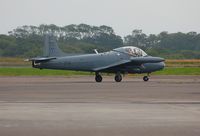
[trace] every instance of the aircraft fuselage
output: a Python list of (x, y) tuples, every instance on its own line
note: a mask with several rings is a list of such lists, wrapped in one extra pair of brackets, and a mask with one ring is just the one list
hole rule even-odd
[[(46, 69), (55, 69), (68, 70), (83, 71), (96, 72), (95, 69), (99, 67), (102, 67), (107, 66), (107, 65), (116, 63), (120, 61), (126, 60), (130, 60), (132, 56), (126, 54), (113, 51), (108, 52), (96, 54), (89, 54), (73, 56), (60, 57), (52, 60), (50, 61), (39, 63), (34, 65), (35, 68)], [(135, 62), (131, 62), (125, 65), (121, 65), (116, 67), (112, 67), (104, 70), (99, 70), (99, 72), (105, 72), (114, 73), (118, 72), (125, 73), (150, 73), (159, 70), (163, 69), (165, 65), (164, 62), (148, 63), (138, 64)], [(159, 57), (155, 57), (158, 58), (159, 60)]]

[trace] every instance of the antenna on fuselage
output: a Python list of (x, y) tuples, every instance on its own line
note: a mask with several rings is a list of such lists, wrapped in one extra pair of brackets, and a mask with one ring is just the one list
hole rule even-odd
[(97, 54), (99, 54), (97, 50), (98, 49), (94, 49), (94, 52)]

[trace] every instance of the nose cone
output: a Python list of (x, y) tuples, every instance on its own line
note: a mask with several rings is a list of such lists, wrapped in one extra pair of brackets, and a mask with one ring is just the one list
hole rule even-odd
[(160, 62), (164, 62), (166, 60), (164, 58), (158, 57), (157, 58)]
[(142, 72), (145, 73), (149, 73), (157, 71), (164, 69), (165, 65), (165, 63), (163, 62), (157, 62), (155, 63), (147, 63), (143, 64), (143, 66), (144, 68)]
[(159, 65), (160, 69), (164, 69), (165, 65), (165, 63), (164, 62), (160, 62)]
[(161, 68), (164, 69), (165, 65), (164, 61), (165, 63), (165, 59), (163, 58), (161, 58), (162, 62), (161, 63)]

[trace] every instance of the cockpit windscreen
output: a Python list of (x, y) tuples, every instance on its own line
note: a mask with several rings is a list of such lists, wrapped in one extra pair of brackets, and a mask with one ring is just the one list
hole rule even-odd
[(137, 57), (147, 56), (147, 54), (142, 50), (136, 47), (132, 46), (129, 46), (125, 47), (121, 47), (113, 50), (115, 51), (122, 52), (122, 53), (126, 53), (132, 56)]

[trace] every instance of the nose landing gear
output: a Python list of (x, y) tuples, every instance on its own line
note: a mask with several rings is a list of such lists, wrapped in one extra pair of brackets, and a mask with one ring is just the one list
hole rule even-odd
[(144, 76), (143, 79), (145, 82), (149, 81), (149, 78), (150, 76), (148, 72), (147, 76)]
[(143, 79), (146, 83), (149, 79), (149, 77), (148, 76), (144, 76)]

